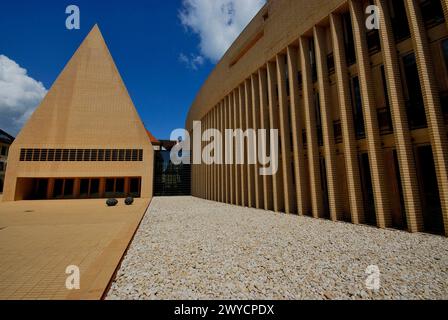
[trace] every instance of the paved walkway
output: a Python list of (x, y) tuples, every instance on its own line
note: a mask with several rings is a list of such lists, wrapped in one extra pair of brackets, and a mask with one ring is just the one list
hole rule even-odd
[[(117, 207), (107, 208), (104, 200), (75, 200), (0, 202), (0, 299), (100, 299), (104, 292), (149, 203), (148, 199), (137, 199), (133, 206), (125, 206), (122, 200)], [(68, 276), (65, 272), (68, 265), (77, 265), (80, 269), (80, 290), (67, 290), (65, 283)]]
[[(221, 204), (190, 197), (154, 198), (148, 211), (129, 249), (108, 295), (108, 299), (448, 299), (448, 239), (440, 236), (379, 229), (371, 227), (276, 213)], [(375, 264), (379, 269), (380, 290), (376, 291), (366, 288), (366, 268)]]

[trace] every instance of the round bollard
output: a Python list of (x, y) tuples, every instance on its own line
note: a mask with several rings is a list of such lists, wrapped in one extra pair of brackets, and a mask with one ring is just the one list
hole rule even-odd
[(110, 207), (116, 206), (118, 204), (118, 200), (114, 199), (108, 199), (106, 202), (107, 206)]
[(134, 198), (130, 197), (127, 197), (125, 200), (125, 204), (128, 205), (132, 205), (134, 201)]

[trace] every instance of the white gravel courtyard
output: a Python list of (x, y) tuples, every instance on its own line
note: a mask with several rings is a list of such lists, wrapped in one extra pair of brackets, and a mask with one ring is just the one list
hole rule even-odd
[[(296, 216), (239, 207), (204, 200), (192, 197), (154, 198), (126, 255), (108, 294), (107, 299), (448, 299), (448, 239), (440, 236), (402, 232)], [(366, 288), (366, 268), (370, 265), (378, 265), (380, 272), (380, 291), (371, 291)]]

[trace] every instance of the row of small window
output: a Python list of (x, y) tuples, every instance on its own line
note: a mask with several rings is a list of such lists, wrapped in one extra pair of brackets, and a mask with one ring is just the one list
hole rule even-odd
[(143, 161), (143, 150), (139, 149), (21, 149), (20, 154), (20, 161), (31, 162), (41, 161), (58, 162), (64, 162), (68, 161), (70, 162), (93, 161), (91, 162), (100, 161), (125, 161), (130, 162)]

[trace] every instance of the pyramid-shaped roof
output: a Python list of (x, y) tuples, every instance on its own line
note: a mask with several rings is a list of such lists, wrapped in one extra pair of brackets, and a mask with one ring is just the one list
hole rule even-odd
[(16, 139), (16, 144), (21, 145), (47, 146), (58, 145), (76, 147), (99, 147), (105, 145), (112, 145), (118, 148), (122, 146), (130, 147), (149, 143), (144, 125), (139, 117), (100, 31), (99, 27), (95, 25), (68, 63), (55, 82), (40, 105), (33, 114)]

